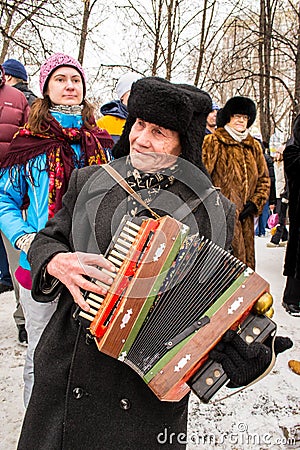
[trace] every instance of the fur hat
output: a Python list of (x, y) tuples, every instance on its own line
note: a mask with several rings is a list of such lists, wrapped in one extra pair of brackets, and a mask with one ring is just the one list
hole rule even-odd
[(83, 84), (83, 98), (85, 97), (86, 89), (86, 79), (85, 74), (82, 67), (79, 62), (70, 56), (66, 55), (62, 53), (56, 53), (47, 59), (41, 66), (40, 71), (39, 81), (41, 93), (44, 95), (47, 88), (48, 82), (51, 75), (56, 69), (63, 66), (67, 66), (75, 68), (81, 76)]
[(128, 73), (123, 74), (119, 79), (116, 86), (116, 92), (119, 99), (121, 100), (125, 93), (131, 90), (132, 83), (136, 81), (141, 77), (137, 74), (132, 72), (128, 72)]
[(15, 59), (7, 59), (2, 65), (3, 68), (6, 75), (10, 75), (16, 78), (18, 78), (26, 82), (28, 78), (26, 70), (23, 64), (19, 61)]
[(201, 152), (202, 142), (205, 134), (206, 120), (208, 114), (212, 109), (212, 101), (209, 95), (205, 92), (192, 85), (171, 83), (165, 79), (157, 77), (147, 77), (137, 80), (132, 86), (127, 108), (128, 107), (129, 116), (125, 124), (123, 132), (119, 140), (113, 149), (113, 153), (116, 158), (129, 154), (129, 135), (131, 128), (135, 122), (136, 118), (179, 132), (182, 150), (182, 157), (196, 165), (202, 167), (201, 156)]
[(241, 96), (237, 96), (229, 99), (226, 103), (224, 107), (218, 111), (217, 118), (217, 127), (223, 127), (229, 122), (231, 117), (235, 114), (243, 114), (248, 116), (249, 118), (247, 125), (247, 129), (254, 123), (256, 116), (256, 107), (254, 102), (250, 98)]

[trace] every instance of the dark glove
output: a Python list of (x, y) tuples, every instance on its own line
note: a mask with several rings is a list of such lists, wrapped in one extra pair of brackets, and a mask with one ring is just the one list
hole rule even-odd
[[(210, 357), (221, 364), (230, 381), (227, 387), (237, 387), (246, 386), (260, 376), (268, 367), (272, 360), (271, 339), (263, 344), (256, 342), (248, 344), (244, 341), (236, 331), (228, 330), (220, 341), (210, 353)], [(292, 347), (293, 343), (288, 337), (275, 337), (274, 350), (276, 355)]]
[(254, 215), (258, 212), (257, 208), (253, 202), (249, 201), (244, 205), (244, 207), (239, 216), (239, 220), (241, 221), (245, 220), (248, 216)]

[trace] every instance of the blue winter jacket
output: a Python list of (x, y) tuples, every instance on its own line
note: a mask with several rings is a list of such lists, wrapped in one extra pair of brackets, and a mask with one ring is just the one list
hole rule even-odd
[(128, 115), (128, 111), (126, 106), (119, 100), (113, 100), (101, 106), (100, 111), (103, 116), (108, 115), (109, 115), (123, 119), (127, 119)]
[[(25, 234), (37, 232), (44, 227), (48, 219), (49, 176), (46, 167), (46, 154), (42, 154), (31, 160), (30, 166), (33, 182), (28, 183), (28, 177), (25, 177), (24, 172), (20, 173), (18, 189), (11, 181), (9, 175), (9, 169), (4, 173), (0, 179), (0, 229), (7, 237), (14, 247), (18, 238)], [(56, 112), (52, 112), (53, 117), (64, 127), (69, 127), (80, 128), (82, 125), (82, 119), (81, 115), (73, 115)], [(80, 144), (71, 144), (75, 154), (75, 167), (79, 167), (80, 155), (81, 151)], [(30, 266), (25, 253), (21, 250), (20, 257), (20, 266), (30, 271)], [(22, 211), (21, 208), (26, 190), (29, 197), (30, 203), (26, 212)]]

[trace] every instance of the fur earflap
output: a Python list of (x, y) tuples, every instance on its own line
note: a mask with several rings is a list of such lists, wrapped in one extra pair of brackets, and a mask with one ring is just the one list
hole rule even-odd
[(256, 116), (256, 107), (254, 102), (250, 98), (241, 96), (236, 96), (228, 100), (223, 108), (218, 111), (217, 116), (217, 127), (223, 127), (229, 122), (231, 117), (235, 114), (241, 114), (248, 115), (249, 119), (248, 121), (247, 128), (248, 128), (254, 123)]
[(201, 149), (204, 136), (207, 116), (212, 109), (212, 100), (208, 94), (194, 86), (185, 84), (174, 84), (162, 78), (156, 77), (148, 77), (137, 80), (132, 86), (128, 102), (128, 111), (129, 115), (122, 134), (119, 140), (112, 151), (115, 158), (123, 156), (129, 153), (129, 134), (132, 126), (137, 118), (179, 132), (182, 148), (182, 157), (201, 167)]

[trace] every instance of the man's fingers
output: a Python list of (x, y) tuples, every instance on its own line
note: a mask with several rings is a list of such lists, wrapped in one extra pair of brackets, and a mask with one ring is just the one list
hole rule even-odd
[(79, 281), (78, 284), (84, 291), (93, 292), (100, 295), (105, 296), (110, 286), (107, 284), (99, 282), (92, 282), (82, 277), (82, 280)]
[(106, 285), (109, 286), (112, 284), (115, 276), (115, 272), (105, 271), (102, 270), (92, 266), (85, 266), (86, 270), (86, 275), (87, 275), (91, 278), (93, 278)]
[(85, 265), (92, 266), (103, 268), (110, 272), (115, 273), (116, 271), (116, 267), (102, 255), (92, 254), (90, 253), (76, 252), (77, 257), (81, 265), (87, 266)]
[(83, 310), (88, 312), (90, 308), (87, 302), (85, 301), (83, 296), (80, 290), (76, 285), (72, 284), (73, 285), (69, 285), (68, 288), (76, 304)]

